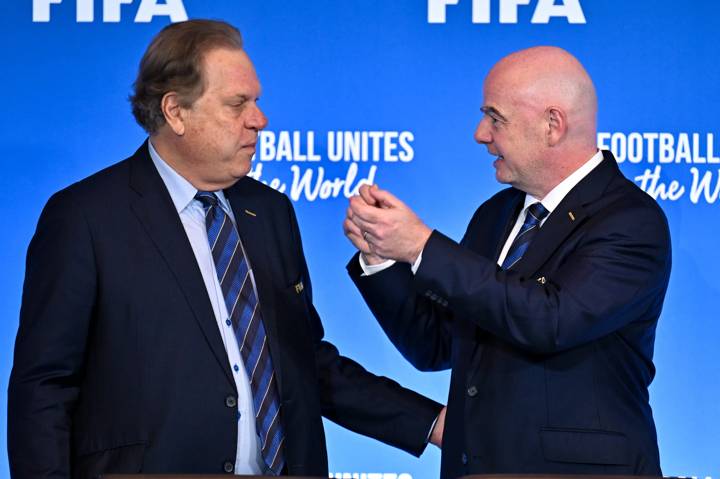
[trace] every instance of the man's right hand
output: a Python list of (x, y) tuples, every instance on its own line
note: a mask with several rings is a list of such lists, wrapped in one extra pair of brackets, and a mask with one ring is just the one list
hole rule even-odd
[[(366, 265), (373, 265), (382, 263), (387, 260), (377, 255), (372, 252), (368, 243), (364, 238), (364, 234), (356, 224), (352, 220), (353, 213), (351, 207), (348, 207), (346, 218), (343, 223), (343, 229), (346, 236), (350, 241), (360, 252)], [(370, 206), (380, 207), (378, 201), (373, 197), (371, 186), (364, 185), (359, 188), (359, 196), (350, 197), (350, 204), (352, 207), (353, 202), (362, 202)]]
[(440, 412), (437, 419), (432, 431), (429, 442), (442, 449), (442, 443), (444, 432), (444, 427), (447, 407), (445, 406)]

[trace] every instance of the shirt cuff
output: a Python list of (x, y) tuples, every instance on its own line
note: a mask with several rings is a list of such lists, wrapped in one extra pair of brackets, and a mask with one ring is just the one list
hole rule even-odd
[(431, 425), (431, 426), (426, 437), (425, 443), (428, 444), (429, 444), (431, 439), (432, 433), (439, 418), (439, 414), (437, 415), (435, 419)]
[(416, 274), (422, 260), (422, 255), (423, 251), (421, 249), (421, 251), (414, 263), (411, 265), (411, 269), (413, 274)]
[(363, 258), (363, 254), (359, 254), (359, 261), (361, 268), (363, 272), (362, 276), (369, 276), (382, 271), (390, 267), (395, 264), (395, 260), (388, 260), (384, 262), (379, 264), (371, 265), (366, 264)]
[[(358, 256), (361, 268), (363, 272), (362, 276), (369, 276), (382, 271), (390, 267), (395, 264), (396, 260), (386, 260), (385, 262), (373, 265), (369, 265), (364, 261), (362, 253)], [(418, 270), (422, 260), (422, 251), (421, 251), (414, 263), (411, 266), (412, 273), (416, 275), (417, 269)]]

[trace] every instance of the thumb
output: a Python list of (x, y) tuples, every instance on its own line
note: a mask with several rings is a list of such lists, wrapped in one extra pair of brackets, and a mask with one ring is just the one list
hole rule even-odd
[(364, 201), (369, 205), (374, 206), (378, 206), (377, 201), (371, 193), (371, 187), (367, 185), (364, 185), (359, 188), (359, 194)]

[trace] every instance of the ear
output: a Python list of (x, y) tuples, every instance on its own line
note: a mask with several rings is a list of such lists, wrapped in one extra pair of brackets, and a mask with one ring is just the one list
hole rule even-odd
[(185, 133), (185, 109), (180, 104), (178, 96), (176, 92), (168, 92), (162, 97), (160, 106), (167, 124), (173, 131), (176, 135), (181, 136)]
[(547, 128), (546, 138), (548, 146), (552, 147), (555, 146), (563, 139), (567, 132), (567, 115), (560, 107), (550, 106), (545, 111), (545, 117)]

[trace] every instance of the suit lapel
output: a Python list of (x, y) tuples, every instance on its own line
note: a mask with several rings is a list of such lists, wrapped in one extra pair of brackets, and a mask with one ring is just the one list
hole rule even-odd
[(164, 259), (179, 285), (211, 349), (230, 382), (234, 387), (234, 381), (204, 281), (182, 223), (166, 188), (149, 155), (147, 140), (134, 155), (130, 169), (130, 187), (138, 194), (131, 202), (132, 210), (157, 248), (159, 253)]
[(497, 260), (504, 243), (512, 228), (522, 205), (524, 194), (520, 190), (510, 189), (506, 192), (511, 196), (489, 207), (488, 213), (480, 216), (481, 222), (471, 221), (467, 236), (463, 240), (462, 244), (471, 250), (493, 261)]
[(542, 226), (525, 254), (511, 270), (518, 271), (523, 276), (527, 277), (535, 273), (572, 232), (582, 224), (588, 215), (588, 206), (601, 197), (611, 180), (620, 174), (616, 161), (610, 152), (603, 150), (603, 161), (575, 186), (565, 197)]
[(491, 260), (496, 262), (508, 237), (511, 232), (520, 211), (522, 207), (525, 195), (517, 189), (517, 194), (499, 212), (499, 218), (495, 224), (500, 225), (504, 225), (504, 227), (496, 228), (495, 232), (498, 236), (489, 241), (487, 245), (495, 245), (495, 250), (491, 252), (492, 256), (489, 256)]
[(280, 394), (282, 390), (282, 376), (281, 357), (282, 353), (278, 339), (278, 325), (275, 305), (277, 301), (276, 290), (271, 273), (271, 266), (269, 244), (275, 244), (270, 240), (269, 213), (265, 202), (248, 187), (251, 179), (243, 178), (234, 186), (223, 190), (231, 205), (240, 237), (252, 270), (256, 285), (263, 322), (265, 328), (278, 386)]

